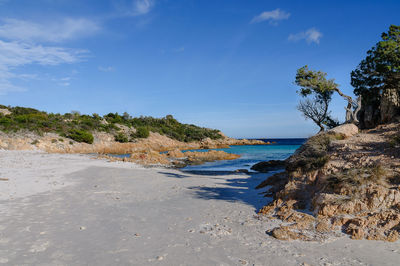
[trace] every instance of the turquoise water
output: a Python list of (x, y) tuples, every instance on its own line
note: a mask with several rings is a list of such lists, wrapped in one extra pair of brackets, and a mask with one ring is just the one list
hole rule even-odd
[[(184, 171), (234, 171), (238, 169), (245, 169), (249, 170), (252, 165), (261, 161), (276, 160), (283, 160), (287, 158), (306, 141), (306, 139), (299, 138), (295, 139), (260, 139), (266, 142), (275, 143), (271, 145), (254, 145), (232, 146), (230, 148), (218, 149), (212, 149), (215, 150), (222, 150), (229, 153), (232, 153), (241, 155), (240, 159), (211, 162), (200, 165), (193, 165), (180, 169)], [(131, 156), (128, 154), (122, 154), (120, 155), (113, 155), (121, 158)], [(207, 150), (190, 150), (193, 151), (209, 151)]]
[(233, 171), (239, 169), (245, 169), (249, 170), (252, 165), (261, 161), (274, 160), (282, 160), (288, 158), (295, 150), (301, 146), (301, 143), (289, 144), (279, 144), (279, 141), (278, 144), (270, 145), (257, 145), (231, 146), (230, 148), (222, 149), (214, 149), (217, 150), (222, 150), (229, 153), (232, 153), (241, 155), (240, 159), (211, 162), (200, 165), (194, 165), (188, 166), (180, 170), (187, 171)]

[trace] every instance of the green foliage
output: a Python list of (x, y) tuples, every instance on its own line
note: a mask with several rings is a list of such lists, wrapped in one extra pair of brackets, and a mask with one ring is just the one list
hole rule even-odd
[[(120, 135), (118, 124), (124, 125), (130, 128), (133, 127), (138, 129), (138, 134), (133, 136), (135, 138), (145, 138), (149, 136), (149, 131), (156, 132), (181, 141), (190, 141), (201, 140), (205, 138), (217, 139), (222, 137), (217, 130), (208, 129), (178, 122), (172, 115), (168, 115), (164, 118), (143, 117), (133, 118), (126, 112), (122, 116), (117, 113), (110, 113), (102, 117), (98, 114), (88, 115), (83, 115), (76, 111), (62, 115), (42, 112), (32, 108), (16, 107), (8, 107), (0, 105), (0, 108), (10, 110), (12, 114), (4, 116), (0, 113), (0, 131), (7, 132), (15, 132), (21, 130), (32, 131), (42, 135), (45, 132), (52, 132), (57, 133), (62, 137), (73, 138), (81, 138), (76, 134), (71, 134), (78, 132), (86, 132), (90, 134), (90, 132), (100, 131), (114, 134), (117, 141), (126, 142), (129, 137)], [(90, 140), (86, 138), (85, 142)]]
[(399, 145), (400, 143), (400, 136), (398, 135), (394, 135), (396, 136), (391, 137), (389, 141), (389, 146), (393, 148)]
[(363, 105), (368, 105), (375, 109), (378, 109), (383, 90), (390, 88), (400, 88), (400, 26), (391, 25), (387, 33), (382, 33), (381, 40), (367, 52), (366, 58), (362, 60), (355, 70), (351, 72), (351, 84), (354, 88), (354, 93), (357, 95), (362, 95)]
[(128, 138), (124, 133), (120, 132), (118, 133), (114, 136), (115, 141), (122, 143), (126, 143), (130, 141), (129, 140)]
[(320, 131), (337, 126), (339, 124), (337, 120), (333, 119), (330, 115), (329, 109), (329, 105), (331, 101), (333, 92), (338, 90), (338, 86), (333, 79), (327, 80), (326, 78), (327, 74), (323, 72), (319, 71), (310, 70), (307, 65), (298, 69), (296, 74), (295, 83), (296, 85), (300, 86), (300, 90), (296, 92), (301, 96), (308, 99), (299, 102), (298, 109), (306, 119), (311, 119), (320, 129)]
[(71, 129), (68, 134), (67, 136), (72, 139), (78, 142), (84, 142), (90, 144), (92, 144), (94, 140), (94, 139), (93, 135), (89, 132), (84, 130), (75, 129)]
[(321, 97), (328, 98), (332, 96), (333, 92), (338, 89), (338, 84), (334, 83), (334, 79), (329, 79), (331, 80), (326, 79), (327, 74), (323, 72), (319, 71), (310, 70), (307, 65), (298, 69), (296, 75), (295, 84), (301, 87), (298, 92), (301, 96), (305, 97), (310, 95), (315, 94)]
[(135, 133), (133, 134), (132, 135), (133, 138), (145, 138), (149, 137), (150, 132), (149, 131), (147, 127), (141, 126), (137, 128)]
[(191, 141), (198, 141), (206, 138), (217, 139), (222, 138), (218, 130), (203, 128), (194, 125), (186, 124), (179, 123), (172, 115), (168, 115), (163, 118), (143, 117), (133, 118), (130, 121), (132, 126), (137, 129), (140, 127), (147, 127), (148, 131), (157, 132), (161, 134), (180, 141), (190, 142)]

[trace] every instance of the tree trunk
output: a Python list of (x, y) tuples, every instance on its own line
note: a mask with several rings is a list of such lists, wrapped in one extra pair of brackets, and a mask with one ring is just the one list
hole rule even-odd
[(335, 90), (341, 97), (345, 98), (348, 102), (348, 104), (346, 108), (346, 123), (352, 123), (354, 119), (354, 114), (352, 108), (353, 110), (353, 101), (352, 97), (349, 96), (344, 94), (337, 88), (335, 88)]

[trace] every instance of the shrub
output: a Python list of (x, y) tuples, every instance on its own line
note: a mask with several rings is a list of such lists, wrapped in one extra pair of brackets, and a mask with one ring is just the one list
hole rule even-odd
[(330, 143), (334, 140), (340, 140), (344, 139), (344, 135), (331, 132), (325, 132), (327, 133), (322, 133), (309, 138), (307, 142), (302, 146), (298, 150), (295, 155), (288, 159), (287, 170), (294, 171), (299, 169), (304, 172), (308, 172), (322, 168), (329, 160), (328, 153)]
[(84, 142), (90, 144), (92, 144), (94, 140), (94, 139), (93, 135), (89, 132), (84, 130), (72, 129), (71, 129), (68, 134), (67, 137), (72, 139), (78, 142)]
[(142, 126), (137, 128), (135, 133), (131, 135), (133, 136), (131, 137), (138, 138), (145, 138), (149, 137), (150, 133), (148, 128)]
[[(118, 124), (122, 124), (130, 128), (133, 127), (138, 129), (137, 133), (132, 135), (132, 138), (147, 138), (149, 135), (149, 131), (156, 132), (174, 139), (187, 142), (194, 141), (199, 141), (206, 138), (217, 139), (222, 138), (218, 130), (204, 128), (193, 125), (180, 123), (171, 114), (163, 118), (145, 117), (144, 116), (133, 118), (126, 112), (122, 116), (117, 113), (110, 113), (102, 117), (98, 114), (88, 115), (82, 115), (75, 110), (71, 113), (61, 114), (46, 113), (35, 109), (22, 107), (6, 107), (12, 114), (5, 116), (0, 114), (0, 131), (9, 132), (23, 130), (33, 131), (40, 135), (46, 132), (52, 132), (57, 133), (62, 137), (68, 137), (68, 135), (79, 138), (74, 130), (78, 130), (88, 132), (101, 131), (113, 134), (117, 134), (119, 130)], [(118, 139), (125, 141), (124, 137)]]
[(122, 132), (118, 133), (118, 134), (114, 136), (115, 141), (122, 143), (127, 143), (129, 141), (128, 137), (123, 133)]

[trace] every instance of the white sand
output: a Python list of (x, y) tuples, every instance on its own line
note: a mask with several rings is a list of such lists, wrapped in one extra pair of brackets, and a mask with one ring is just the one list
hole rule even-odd
[(7, 178), (7, 181), (0, 181), (0, 264), (13, 265), (203, 265), (300, 265), (304, 263), (312, 265), (398, 265), (400, 261), (400, 243), (389, 243), (374, 241), (354, 241), (345, 236), (326, 242), (281, 242), (264, 233), (276, 225), (276, 221), (255, 216), (256, 210), (269, 200), (262, 197), (253, 188), (265, 178), (265, 174), (249, 176), (244, 174), (211, 176), (190, 174), (168, 169), (145, 169), (130, 163), (111, 163), (104, 160), (97, 160), (81, 155), (63, 155), (21, 151), (0, 151), (0, 178)]

